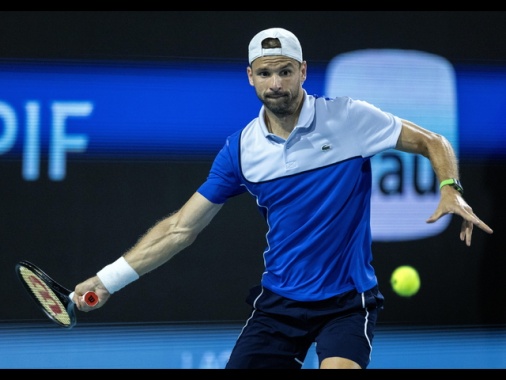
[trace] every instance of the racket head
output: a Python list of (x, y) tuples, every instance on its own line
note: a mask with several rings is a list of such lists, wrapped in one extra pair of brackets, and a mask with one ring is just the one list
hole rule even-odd
[(30, 297), (36, 304), (46, 315), (51, 320), (60, 326), (66, 328), (72, 328), (77, 322), (75, 311), (74, 304), (69, 297), (70, 291), (54, 280), (36, 265), (25, 260), (20, 262), (16, 266), (16, 272), (20, 280)]

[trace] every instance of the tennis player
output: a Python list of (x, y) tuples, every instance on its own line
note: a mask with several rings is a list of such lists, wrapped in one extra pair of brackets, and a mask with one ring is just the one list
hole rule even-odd
[[(307, 63), (303, 59), (302, 48), (296, 36), (283, 28), (271, 28), (260, 32), (250, 41), (247, 77), (262, 104), (258, 117), (229, 137), (215, 159), (207, 179), (178, 211), (157, 223), (129, 250), (116, 261), (75, 287), (77, 307), (84, 312), (103, 306), (112, 294), (138, 278), (162, 265), (191, 244), (230, 198), (246, 192), (251, 194), (265, 218), (268, 228), (263, 256), (265, 267), (259, 286), (250, 291), (251, 312), (233, 348), (226, 368), (261, 368), (300, 369), (311, 345), (315, 342), (320, 368), (366, 368), (370, 362), (373, 339), (379, 311), (384, 302), (372, 264), (370, 214), (372, 178), (370, 157), (391, 148), (424, 156), (428, 159), (440, 183), (440, 200), (436, 210), (425, 222), (433, 223), (446, 214), (457, 214), (463, 219), (459, 239), (470, 247), (474, 225), (490, 235), (493, 230), (475, 215), (463, 197), (456, 156), (452, 147), (446, 138), (365, 102), (342, 96), (332, 99), (308, 95), (303, 87), (307, 74)], [(100, 300), (98, 306), (91, 308), (79, 299), (86, 291), (96, 291)]]

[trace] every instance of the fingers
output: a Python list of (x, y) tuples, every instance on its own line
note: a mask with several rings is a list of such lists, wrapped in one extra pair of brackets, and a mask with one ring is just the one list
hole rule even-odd
[(433, 223), (437, 221), (443, 214), (443, 213), (438, 210), (440, 209), (437, 209), (426, 221), (426, 223)]
[(450, 214), (457, 214), (463, 218), (460, 234), (460, 240), (464, 242), (467, 246), (471, 246), (472, 235), (474, 227), (475, 226), (479, 228), (488, 234), (492, 234), (493, 230), (485, 223), (481, 220), (475, 215), (470, 207), (466, 203), (465, 207), (455, 208), (450, 211), (449, 209), (444, 210), (440, 205), (436, 210), (426, 221), (428, 223), (433, 223), (440, 219), (443, 215)]
[(465, 240), (467, 246), (471, 245), (472, 234), (474, 226), (476, 226), (485, 232), (489, 234), (493, 234), (493, 231), (487, 224), (480, 220), (477, 216), (473, 214), (471, 221), (467, 220), (463, 220), (461, 228), (460, 238), (463, 242)]
[(461, 241), (465, 241), (465, 242), (467, 246), (471, 246), (472, 234), (473, 229), (475, 225), (471, 222), (464, 220), (463, 221), (461, 227), (460, 237)]
[(485, 232), (489, 234), (492, 234), (493, 232), (492, 228), (491, 228), (477, 217), (475, 216), (476, 221), (475, 219), (474, 225), (481, 229)]
[(73, 300), (80, 311), (88, 312), (99, 308), (103, 306), (107, 301), (110, 295), (96, 275), (79, 284), (75, 286), (75, 295), (73, 298)]

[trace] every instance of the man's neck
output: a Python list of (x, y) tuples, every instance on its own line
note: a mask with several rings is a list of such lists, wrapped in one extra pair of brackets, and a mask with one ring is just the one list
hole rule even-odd
[(291, 115), (285, 116), (281, 118), (276, 116), (269, 112), (266, 112), (265, 117), (265, 123), (269, 132), (274, 134), (285, 139), (288, 137), (295, 127), (297, 123), (299, 115), (298, 111), (296, 115)]

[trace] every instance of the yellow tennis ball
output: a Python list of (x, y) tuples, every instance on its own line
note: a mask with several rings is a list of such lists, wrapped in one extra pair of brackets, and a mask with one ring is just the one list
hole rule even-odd
[(393, 290), (399, 295), (403, 297), (410, 297), (416, 294), (419, 290), (421, 284), (419, 275), (415, 268), (406, 265), (396, 268), (393, 273), (390, 280)]

